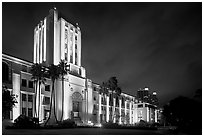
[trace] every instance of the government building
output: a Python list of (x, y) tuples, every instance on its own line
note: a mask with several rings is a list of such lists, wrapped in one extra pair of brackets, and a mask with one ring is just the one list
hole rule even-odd
[(43, 84), (36, 88), (30, 72), (32, 65), (36, 63), (41, 63), (47, 66), (51, 64), (58, 65), (61, 60), (65, 60), (69, 66), (69, 73), (64, 76), (64, 90), (62, 90), (62, 81), (61, 77), (56, 80), (54, 85), (55, 89), (55, 107), (57, 119), (60, 120), (61, 115), (63, 120), (72, 119), (79, 123), (90, 124), (100, 124), (111, 120), (115, 123), (124, 124), (134, 124), (142, 120), (153, 123), (158, 121), (158, 109), (156, 105), (143, 99), (137, 95), (130, 95), (122, 91), (121, 95), (112, 99), (111, 94), (104, 94), (100, 92), (100, 85), (87, 78), (85, 68), (81, 64), (81, 32), (78, 24), (72, 24), (62, 17), (61, 17), (56, 8), (49, 10), (49, 15), (44, 18), (34, 29), (33, 63), (7, 54), (2, 53), (2, 85), (5, 85), (11, 93), (16, 95), (17, 103), (11, 112), (8, 112), (7, 119), (15, 120), (18, 116), (22, 114), (27, 116), (34, 117), (35, 105), (39, 113), (39, 119), (40, 123), (44, 123), (47, 119), (49, 115), (50, 109), (51, 94), (52, 88), (52, 81), (48, 77)]

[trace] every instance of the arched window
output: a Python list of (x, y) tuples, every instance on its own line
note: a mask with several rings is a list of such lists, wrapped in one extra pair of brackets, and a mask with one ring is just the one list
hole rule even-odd
[(2, 81), (9, 81), (9, 67), (7, 63), (3, 62), (2, 63)]

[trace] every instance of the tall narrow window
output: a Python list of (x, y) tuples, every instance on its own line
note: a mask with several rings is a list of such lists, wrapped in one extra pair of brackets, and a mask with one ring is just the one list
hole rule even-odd
[(28, 95), (28, 102), (33, 102), (33, 96), (32, 95)]
[(27, 101), (27, 99), (26, 94), (22, 94), (22, 101)]
[(26, 79), (22, 79), (22, 83), (20, 84), (24, 87), (27, 87), (27, 80)]
[(25, 115), (26, 117), (26, 108), (22, 108), (22, 115)]
[(31, 117), (33, 116), (33, 113), (32, 108), (28, 108), (28, 116)]
[(8, 81), (9, 79), (9, 67), (4, 61), (2, 64), (2, 80), (4, 81)]
[(33, 81), (29, 81), (29, 88), (33, 88)]

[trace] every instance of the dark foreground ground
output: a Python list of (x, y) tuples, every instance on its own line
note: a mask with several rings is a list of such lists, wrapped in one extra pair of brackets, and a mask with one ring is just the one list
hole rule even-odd
[[(176, 134), (172, 132), (167, 130), (147, 130), (129, 129), (112, 129), (94, 128), (75, 128), (73, 129), (32, 129), (34, 130), (28, 129), (3, 129), (2, 134), (5, 135), (169, 135)], [(175, 133), (178, 134), (183, 134), (181, 133)]]

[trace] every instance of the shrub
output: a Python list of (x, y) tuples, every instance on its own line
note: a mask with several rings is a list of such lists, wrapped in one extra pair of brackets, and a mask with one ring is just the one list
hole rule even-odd
[(39, 123), (37, 118), (34, 118), (28, 117), (24, 115), (20, 115), (19, 117), (14, 120), (14, 125), (12, 125), (16, 128), (34, 128), (39, 126)]
[(120, 125), (116, 124), (118, 123), (109, 122), (105, 122), (107, 123), (103, 123), (102, 126), (104, 128), (108, 128), (112, 129), (116, 128), (120, 128)]
[(76, 127), (75, 121), (71, 119), (68, 119), (64, 120), (58, 124), (60, 126), (58, 127), (67, 128), (72, 128)]

